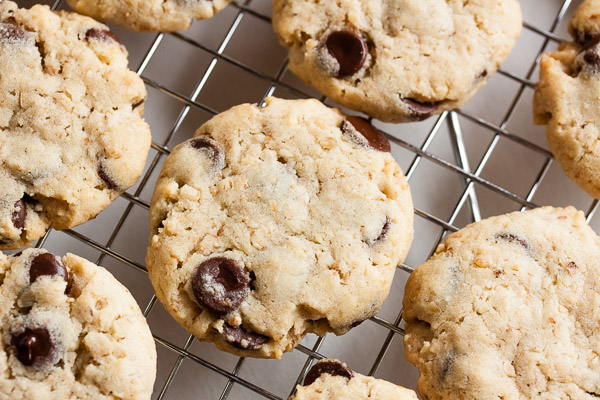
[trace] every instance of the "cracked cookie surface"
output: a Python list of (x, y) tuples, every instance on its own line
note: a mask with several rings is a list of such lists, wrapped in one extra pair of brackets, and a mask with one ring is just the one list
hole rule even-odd
[(424, 399), (594, 399), (600, 397), (600, 289), (600, 239), (587, 224), (583, 213), (571, 207), (561, 208), (544, 207), (537, 209), (494, 217), (472, 224), (449, 236), (432, 257), (413, 272), (408, 281), (403, 302), (406, 325), (405, 350), (407, 359), (420, 369), (418, 389)]
[(101, 0), (67, 0), (68, 4), (77, 12), (101, 20), (117, 24), (136, 31), (172, 31), (188, 29), (194, 19), (208, 19), (227, 6), (231, 0)]
[(11, 257), (0, 252), (0, 399), (23, 400), (57, 400), (74, 399), (113, 400), (149, 400), (156, 373), (156, 350), (152, 336), (140, 309), (128, 290), (107, 271), (80, 257), (70, 254), (61, 258), (42, 249), (29, 249)]
[(409, 187), (399, 167), (389, 152), (390, 145), (386, 138), (364, 119), (349, 117), (314, 100), (286, 100), (267, 98), (265, 108), (247, 104), (235, 107), (214, 117), (198, 129), (194, 137), (173, 149), (162, 170), (151, 202), (150, 215), (151, 240), (146, 261), (157, 297), (180, 324), (202, 341), (212, 341), (221, 349), (244, 356), (280, 358), (283, 352), (292, 350), (309, 331), (322, 335), (329, 331), (341, 334), (378, 311), (389, 291), (396, 267), (405, 257), (412, 239), (413, 211)]
[(127, 51), (107, 27), (89, 18), (66, 12), (53, 12), (46, 6), (35, 6), (30, 9), (19, 9), (14, 2), (0, 1), (0, 180), (0, 249), (18, 248), (41, 237), (48, 228), (65, 229), (88, 221), (109, 205), (120, 193), (135, 183), (143, 170), (151, 139), (149, 126), (141, 119), (146, 92), (143, 82), (135, 73), (127, 69)]
[(547, 143), (556, 160), (568, 176), (593, 197), (600, 198), (600, 144), (598, 140), (600, 136), (600, 116), (598, 112), (600, 105), (600, 21), (600, 0), (587, 0), (580, 5), (569, 24), (569, 31), (575, 42), (565, 42), (560, 45), (557, 51), (544, 54), (540, 63), (540, 80), (536, 88), (533, 102), (534, 122), (538, 124), (547, 124), (546, 131)]
[(341, 105), (362, 111), (383, 121), (400, 122), (419, 120), (457, 107), (467, 102), (495, 71), (511, 50), (521, 30), (521, 13), (518, 0), (321, 0), (275, 0), (273, 7), (273, 25), (281, 43), (290, 52), (289, 69), (304, 81)]

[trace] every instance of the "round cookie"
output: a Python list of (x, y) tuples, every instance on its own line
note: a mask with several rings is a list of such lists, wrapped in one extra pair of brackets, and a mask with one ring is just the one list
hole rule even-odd
[(28, 249), (12, 257), (0, 253), (0, 399), (38, 400), (93, 399), (150, 400), (156, 373), (156, 351), (152, 335), (137, 304), (127, 289), (123, 286), (107, 271), (80, 257), (70, 254), (61, 258), (41, 249)]
[(353, 326), (377, 313), (388, 294), (396, 267), (405, 257), (412, 239), (413, 211), (409, 187), (399, 167), (389, 152), (390, 144), (382, 134), (361, 118), (345, 116), (338, 110), (328, 108), (316, 100), (286, 100), (267, 98), (265, 107), (247, 104), (237, 106), (214, 117), (198, 129), (193, 138), (177, 146), (167, 159), (157, 182), (150, 209), (151, 240), (146, 261), (157, 297), (176, 320), (200, 340), (213, 342), (221, 349), (243, 356), (280, 358), (283, 352), (292, 350), (308, 332), (344, 334)]
[(414, 391), (398, 386), (384, 380), (362, 375), (352, 371), (343, 363), (334, 359), (324, 359), (315, 364), (307, 374), (303, 386), (297, 386), (297, 392), (288, 400), (336, 400), (340, 399), (349, 400), (418, 400)]
[(596, 198), (600, 198), (600, 144), (597, 139), (600, 135), (600, 116), (598, 112), (600, 105), (600, 23), (597, 17), (600, 12), (600, 0), (587, 0), (580, 5), (569, 25), (569, 31), (575, 41), (562, 43), (557, 51), (542, 55), (540, 66), (540, 80), (536, 88), (533, 102), (534, 122), (538, 124), (547, 124), (546, 132), (548, 147), (568, 177), (574, 181), (589, 194)]
[(118, 195), (137, 181), (144, 167), (151, 140), (150, 129), (141, 117), (146, 93), (143, 81), (133, 72), (127, 69), (127, 51), (107, 27), (89, 18), (66, 12), (53, 12), (46, 6), (34, 6), (30, 10), (20, 9), (12, 1), (0, 1), (0, 188), (0, 249), (16, 249), (43, 236), (48, 228), (65, 229), (88, 221), (109, 205)]
[(467, 102), (474, 93), (481, 88), (509, 53), (520, 33), (522, 24), (520, 6), (516, 0), (338, 0), (273, 0), (273, 25), (280, 42), (290, 53), (289, 68), (301, 79), (341, 105), (362, 111), (383, 121), (402, 122), (424, 119), (431, 115), (456, 108)]
[(101, 1), (95, 0), (67, 0), (68, 4), (77, 12), (101, 20), (117, 24), (136, 31), (170, 31), (183, 30), (189, 28), (194, 19), (208, 19), (227, 6), (231, 0), (105, 0)]
[(418, 389), (424, 399), (594, 399), (600, 397), (600, 281), (600, 239), (587, 224), (583, 214), (572, 207), (564, 208), (543, 207), (537, 209), (494, 217), (472, 224), (449, 236), (432, 257), (413, 272), (408, 281), (403, 302), (406, 325), (405, 348), (406, 358), (420, 369)]

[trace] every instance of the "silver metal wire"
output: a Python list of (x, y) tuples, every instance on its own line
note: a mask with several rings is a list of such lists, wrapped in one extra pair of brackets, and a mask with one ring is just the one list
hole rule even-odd
[[(461, 212), (465, 210), (468, 221), (477, 221), (483, 218), (476, 188), (485, 188), (519, 205), (522, 209), (536, 207), (532, 200), (553, 162), (551, 155), (546, 149), (510, 131), (507, 124), (515, 112), (526, 88), (532, 88), (536, 85), (532, 79), (542, 53), (548, 49), (549, 44), (556, 44), (564, 39), (554, 33), (571, 4), (571, 0), (564, 0), (549, 30), (527, 22), (523, 25), (525, 30), (539, 37), (542, 41), (534, 61), (529, 67), (524, 76), (502, 69), (498, 73), (516, 83), (519, 88), (499, 123), (493, 122), (464, 109), (444, 113), (438, 116), (420, 145), (415, 145), (390, 133), (385, 133), (391, 142), (413, 154), (414, 158), (406, 170), (406, 175), (410, 182), (418, 167), (425, 161), (431, 162), (454, 174), (459, 181), (461, 193), (448, 218), (437, 215), (415, 206), (415, 215), (440, 227), (440, 233), (433, 242), (431, 253), (447, 233), (458, 230), (455, 224)], [(219, 63), (224, 63), (244, 71), (267, 84), (268, 88), (262, 97), (255, 100), (259, 103), (277, 90), (282, 90), (291, 97), (306, 98), (310, 95), (282, 80), (288, 69), (286, 59), (272, 75), (264, 73), (225, 53), (226, 49), (243, 20), (249, 15), (270, 25), (270, 16), (261, 14), (251, 7), (252, 0), (232, 2), (237, 13), (216, 50), (183, 32), (168, 34), (156, 34), (136, 70), (148, 87), (158, 90), (181, 104), (181, 110), (162, 143), (152, 142), (152, 148), (157, 151), (134, 194), (126, 193), (121, 196), (128, 203), (106, 242), (102, 243), (74, 230), (65, 231), (69, 236), (101, 253), (96, 263), (101, 264), (107, 256), (116, 260), (131, 269), (131, 274), (147, 273), (146, 266), (113, 249), (122, 228), (136, 207), (147, 213), (150, 204), (139, 196), (151, 180), (152, 174), (159, 168), (161, 160), (169, 154), (170, 150), (167, 146), (192, 109), (198, 109), (214, 115), (218, 111), (198, 100), (199, 96)], [(148, 66), (168, 35), (203, 51), (212, 58), (189, 96), (149, 78), (145, 73)], [(482, 173), (497, 147), (501, 137), (542, 156), (544, 161), (532, 185), (524, 196), (483, 178)], [(190, 361), (227, 379), (219, 399), (228, 399), (235, 385), (241, 385), (266, 399), (282, 399), (283, 398), (239, 376), (247, 363), (242, 357), (238, 359), (233, 369), (228, 371), (196, 355), (190, 349), (195, 340), (190, 334), (183, 346), (179, 346), (164, 338), (155, 335), (156, 344), (170, 351), (177, 357), (170, 372), (153, 397), (159, 400), (168, 397), (169, 390), (185, 361)], [(473, 165), (467, 154), (461, 119), (475, 124), (482, 130), (489, 132), (494, 136), (477, 164)], [(392, 323), (377, 315), (365, 323), (374, 323), (389, 331), (368, 373), (374, 376), (383, 362), (394, 339), (403, 336), (401, 309)], [(304, 375), (314, 361), (324, 357), (319, 351), (327, 338), (318, 338), (311, 348), (301, 345), (294, 350), (307, 356), (289, 392), (290, 396), (294, 393), (296, 384), (302, 382)], [(430, 151), (431, 146), (444, 128), (448, 130), (454, 157), (451, 162)], [(154, 295), (143, 309), (145, 317), (149, 315), (158, 302)], [(398, 274), (409, 275), (416, 266), (404, 264), (398, 266)], [(592, 218), (600, 206), (598, 201), (593, 201), (587, 212), (588, 221)], [(49, 231), (36, 245), (41, 248), (53, 231)], [(63, 0), (55, 0), (52, 9), (61, 8)]]

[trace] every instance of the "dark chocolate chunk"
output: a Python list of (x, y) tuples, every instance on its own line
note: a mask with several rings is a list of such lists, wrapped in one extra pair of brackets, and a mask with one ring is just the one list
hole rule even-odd
[(579, 42), (582, 46), (582, 51), (585, 51), (591, 48), (596, 46), (600, 41), (600, 34), (586, 34), (579, 38)]
[(18, 229), (24, 229), (27, 213), (27, 208), (24, 199), (20, 199), (14, 204), (15, 210), (12, 215), (12, 221), (14, 226)]
[(27, 33), (24, 29), (19, 26), (13, 24), (7, 23), (0, 23), (0, 41), (22, 41), (27, 38)]
[(218, 315), (226, 314), (237, 309), (246, 298), (248, 296), (250, 279), (248, 274), (236, 261), (223, 257), (215, 257), (206, 260), (200, 264), (194, 273), (192, 279), (192, 288), (197, 301), (207, 309), (212, 312)]
[(434, 113), (438, 108), (438, 103), (430, 102), (422, 102), (409, 98), (401, 98), (402, 102), (404, 102), (413, 116), (418, 119), (424, 119), (428, 117)]
[[(387, 138), (367, 120), (367, 119), (355, 116), (348, 116), (341, 128), (343, 133), (347, 135), (356, 143), (362, 145), (367, 144), (370, 147), (378, 151), (385, 152), (390, 152), (391, 148), (390, 144)], [(357, 136), (358, 132), (362, 137), (362, 138)], [(367, 143), (363, 142), (365, 138)]]
[(306, 375), (304, 381), (304, 386), (308, 386), (318, 379), (322, 374), (329, 374), (333, 376), (341, 376), (350, 379), (354, 377), (352, 370), (339, 361), (331, 360), (325, 360), (317, 363), (312, 367)]
[(55, 348), (55, 347), (46, 328), (39, 328), (33, 329), (27, 328), (21, 333), (12, 337), (11, 345), (15, 347), (17, 359), (24, 365), (29, 366), (33, 365), (37, 366), (49, 361)]
[(481, 73), (480, 72), (476, 78), (478, 80), (480, 80), (486, 77), (487, 77), (488, 73), (488, 72), (485, 68)]
[(224, 168), (224, 157), (223, 152), (220, 147), (216, 145), (213, 141), (205, 137), (197, 137), (189, 141), (190, 146), (195, 149), (200, 150), (205, 149), (211, 153), (211, 157), (216, 168), (220, 169)]
[(584, 62), (595, 71), (600, 71), (600, 57), (596, 52), (592, 50), (587, 50), (589, 51), (586, 51), (583, 57)]
[(106, 170), (103, 164), (101, 162), (98, 166), (97, 172), (102, 181), (106, 184), (107, 188), (111, 190), (117, 190), (120, 188), (119, 187), (109, 175)]
[(107, 29), (102, 29), (92, 28), (87, 31), (85, 35), (88, 40), (92, 39), (105, 42), (110, 42), (112, 41), (120, 44), (121, 43), (117, 36), (114, 33)]
[(517, 243), (525, 249), (529, 250), (531, 248), (530, 247), (529, 243), (525, 240), (521, 238), (516, 235), (508, 233), (500, 233), (496, 235), (496, 239), (504, 240), (512, 243), (515, 242)]
[(233, 327), (226, 323), (223, 323), (223, 336), (226, 341), (239, 348), (249, 350), (255, 350), (260, 349), (263, 345), (269, 341), (269, 337), (257, 333), (249, 332), (240, 326)]
[(368, 51), (367, 44), (360, 36), (353, 32), (347, 31), (337, 31), (330, 34), (325, 41), (325, 46), (330, 55), (336, 59), (339, 65), (339, 69), (337, 73), (336, 77), (341, 78), (353, 75), (360, 70), (365, 61)]
[(60, 276), (67, 282), (69, 282), (68, 277), (68, 273), (60, 258), (51, 253), (42, 253), (33, 258), (31, 264), (29, 272), (30, 279), (30, 283), (35, 282), (40, 276)]

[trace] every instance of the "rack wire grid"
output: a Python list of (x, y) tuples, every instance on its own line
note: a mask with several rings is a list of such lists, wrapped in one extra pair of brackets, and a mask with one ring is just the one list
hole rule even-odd
[[(599, 204), (566, 178), (546, 148), (544, 128), (532, 125), (531, 102), (537, 76), (537, 66), (542, 53), (555, 48), (563, 40), (569, 40), (566, 27), (570, 16), (581, 1), (561, 0), (523, 0), (524, 30), (512, 53), (484, 88), (465, 107), (416, 123), (394, 125), (373, 121), (392, 142), (392, 153), (408, 177), (415, 204), (415, 240), (406, 262), (399, 266), (389, 297), (380, 313), (343, 336), (328, 335), (324, 339), (309, 334), (296, 349), (279, 360), (244, 359), (216, 350), (212, 344), (200, 343), (170, 318), (153, 294), (144, 262), (149, 235), (147, 226), (149, 201), (159, 172), (170, 148), (193, 135), (196, 128), (213, 115), (242, 102), (259, 102), (271, 95), (287, 98), (315, 97), (332, 106), (338, 106), (302, 83), (287, 70), (287, 52), (278, 45), (270, 24), (271, 0), (237, 0), (210, 20), (197, 21), (186, 32), (141, 34), (111, 26), (130, 52), (130, 64), (145, 81), (149, 94), (144, 116), (152, 127), (153, 143), (145, 171), (139, 183), (125, 193), (94, 220), (70, 230), (49, 232), (36, 244), (59, 254), (72, 252), (83, 256), (110, 270), (134, 295), (145, 315), (155, 338), (158, 352), (158, 374), (153, 394), (153, 399), (287, 399), (315, 360), (325, 357), (338, 357), (359, 373), (371, 375), (414, 389), (419, 372), (404, 360), (401, 300), (406, 279), (413, 269), (428, 258), (445, 235), (481, 218), (540, 205), (573, 205), (585, 211), (588, 220), (597, 231), (599, 222), (595, 217)], [(64, 0), (45, 0), (54, 10), (67, 9)], [(18, 0), (21, 6), (29, 7), (37, 1)]]

